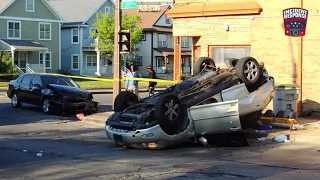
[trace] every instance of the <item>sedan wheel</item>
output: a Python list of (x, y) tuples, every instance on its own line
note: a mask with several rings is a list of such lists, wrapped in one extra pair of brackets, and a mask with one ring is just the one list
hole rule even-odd
[(173, 121), (178, 117), (179, 113), (179, 104), (178, 104), (173, 100), (175, 99), (171, 99), (165, 103), (166, 108), (165, 115), (166, 116), (167, 116), (170, 121)]
[(47, 114), (51, 114), (51, 108), (52, 110), (51, 105), (51, 104), (49, 100), (50, 99), (44, 99), (43, 101), (42, 108), (43, 112)]
[(21, 107), (22, 104), (21, 103), (18, 98), (18, 97), (14, 92), (13, 96), (12, 94), (11, 103), (14, 108), (18, 108)]

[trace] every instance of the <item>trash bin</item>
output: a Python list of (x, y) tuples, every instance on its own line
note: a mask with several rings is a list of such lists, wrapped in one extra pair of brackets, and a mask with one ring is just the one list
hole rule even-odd
[(291, 118), (295, 119), (296, 118), (297, 106), (297, 100), (299, 96), (299, 93), (300, 89), (298, 85), (280, 85), (275, 88), (275, 94), (273, 102), (273, 109), (275, 117), (284, 118)]

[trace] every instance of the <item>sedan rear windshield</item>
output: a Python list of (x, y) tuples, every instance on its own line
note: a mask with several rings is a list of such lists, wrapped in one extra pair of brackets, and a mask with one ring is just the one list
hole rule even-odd
[(79, 87), (79, 85), (74, 81), (70, 78), (69, 77), (59, 76), (42, 76), (41, 78), (45, 87), (50, 84), (54, 84), (68, 86), (75, 87)]

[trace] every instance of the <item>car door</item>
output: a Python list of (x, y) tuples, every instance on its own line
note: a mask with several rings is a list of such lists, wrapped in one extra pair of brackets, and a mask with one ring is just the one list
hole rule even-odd
[(205, 135), (221, 133), (228, 133), (237, 131), (241, 131), (242, 129), (240, 121), (238, 105), (238, 100), (231, 100), (233, 101), (220, 102), (194, 106), (188, 109), (188, 115), (193, 121), (194, 128), (196, 135), (200, 136), (201, 135)]
[(28, 103), (32, 102), (31, 101), (30, 97), (29, 96), (31, 88), (31, 82), (33, 75), (29, 74), (26, 74), (23, 79), (20, 85), (20, 96), (21, 96), (20, 98), (23, 102)]
[(31, 82), (30, 91), (28, 92), (28, 96), (30, 99), (30, 103), (34, 104), (35, 105), (40, 105), (41, 103), (41, 92), (43, 85), (42, 81), (40, 77), (40, 75), (36, 74), (35, 74), (32, 79)]

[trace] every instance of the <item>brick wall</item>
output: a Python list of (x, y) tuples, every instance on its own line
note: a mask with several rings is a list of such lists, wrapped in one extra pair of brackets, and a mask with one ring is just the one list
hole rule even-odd
[[(256, 0), (263, 9), (263, 12), (252, 20), (250, 16), (207, 17), (191, 18), (182, 18), (174, 19), (173, 24), (173, 36), (201, 36), (195, 45), (201, 45), (201, 56), (208, 56), (208, 45), (242, 45), (247, 44), (251, 45), (251, 55), (259, 60), (264, 62), (270, 74), (275, 77), (276, 84), (287, 84), (298, 83), (297, 78), (298, 44), (298, 38), (288, 37), (284, 35), (283, 25), (282, 10), (291, 7), (298, 7), (298, 0)], [(303, 95), (302, 100), (304, 101), (303, 110), (314, 109), (320, 109), (320, 88), (316, 85), (319, 85), (320, 73), (320, 61), (317, 60), (320, 56), (320, 33), (317, 32), (320, 28), (320, 15), (319, 17), (320, 3), (316, 0), (304, 0), (304, 8), (309, 9), (309, 14), (306, 35), (303, 42)], [(197, 0), (203, 2), (246, 2), (249, 0)], [(230, 23), (230, 28), (228, 32), (224, 30), (225, 23)], [(176, 3), (181, 3), (190, 2), (190, 0), (176, 0)], [(271, 102), (268, 108), (273, 108)]]

